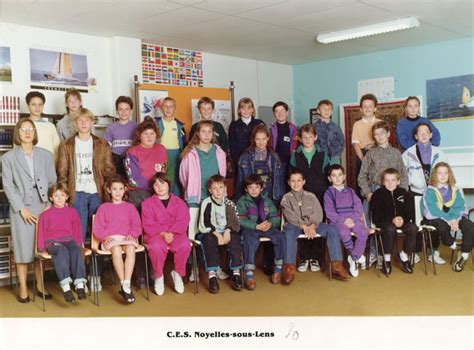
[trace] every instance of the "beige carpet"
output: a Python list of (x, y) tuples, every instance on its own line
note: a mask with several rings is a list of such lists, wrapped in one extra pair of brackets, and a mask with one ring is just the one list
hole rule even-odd
[[(16, 301), (15, 288), (4, 287), (0, 289), (0, 317), (108, 317), (205, 316), (437, 316), (474, 315), (473, 306), (473, 269), (470, 261), (461, 273), (453, 272), (450, 265), (437, 266), (438, 275), (434, 276), (430, 265), (428, 275), (424, 275), (423, 264), (417, 264), (413, 275), (403, 274), (396, 264), (389, 279), (382, 274), (378, 277), (375, 269), (360, 272), (359, 277), (347, 282), (329, 281), (326, 274), (315, 272), (297, 273), (295, 281), (291, 286), (272, 285), (259, 269), (256, 273), (257, 288), (253, 291), (234, 292), (227, 281), (220, 281), (220, 292), (214, 296), (207, 292), (205, 279), (199, 283), (199, 294), (193, 295), (193, 284), (188, 284), (184, 294), (178, 295), (172, 290), (169, 276), (167, 276), (165, 293), (161, 298), (150, 291), (150, 301), (145, 300), (145, 290), (135, 291), (136, 301), (133, 305), (122, 305), (117, 286), (104, 284), (104, 290), (100, 294), (100, 307), (93, 305), (92, 298), (69, 305), (64, 301), (59, 286), (55, 283), (48, 283), (47, 288), (54, 295), (54, 299), (46, 302), (47, 307), (46, 314), (42, 310), (42, 304), (39, 298), (27, 304), (21, 304)], [(448, 258), (448, 252), (442, 249), (442, 256)]]

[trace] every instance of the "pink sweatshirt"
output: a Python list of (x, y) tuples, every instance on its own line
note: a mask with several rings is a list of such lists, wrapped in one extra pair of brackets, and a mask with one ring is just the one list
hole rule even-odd
[[(187, 201), (190, 198), (197, 198), (196, 203), (201, 203), (201, 173), (199, 156), (194, 146), (189, 153), (183, 158), (181, 160), (179, 171), (179, 178), (184, 190), (184, 197)], [(217, 144), (216, 147), (216, 154), (220, 175), (225, 177), (227, 169), (226, 154)]]
[(185, 202), (180, 198), (170, 194), (169, 205), (165, 208), (162, 202), (157, 195), (153, 195), (142, 202), (142, 220), (144, 232), (145, 242), (158, 235), (162, 232), (171, 232), (175, 234), (187, 236), (187, 230), (190, 219), (189, 210)]
[(119, 204), (115, 204), (110, 202), (107, 202), (100, 205), (95, 216), (94, 223), (94, 235), (101, 241), (112, 235), (132, 236), (136, 238), (140, 236), (142, 232), (142, 224), (137, 209), (131, 203), (123, 202)]
[(45, 251), (48, 246), (56, 242), (67, 242), (73, 240), (81, 247), (83, 242), (82, 237), (82, 228), (79, 215), (76, 209), (71, 207), (66, 206), (62, 208), (59, 208), (52, 206), (42, 213), (39, 219), (37, 243), (38, 251)]

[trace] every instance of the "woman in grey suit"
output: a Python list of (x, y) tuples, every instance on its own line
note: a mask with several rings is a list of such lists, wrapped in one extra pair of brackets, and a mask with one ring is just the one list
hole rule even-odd
[[(36, 223), (40, 214), (48, 204), (48, 188), (56, 182), (56, 177), (53, 156), (49, 151), (35, 146), (38, 140), (35, 124), (27, 118), (23, 118), (15, 125), (13, 140), (16, 147), (2, 156), (2, 179), (5, 192), (10, 203), (11, 230), (14, 247), (14, 255), (16, 264), (19, 286), (19, 294), (17, 298), (20, 303), (29, 303), (29, 298), (27, 286), (27, 278), (28, 264), (33, 262), (35, 238), (35, 231)], [(37, 283), (40, 283), (40, 271), (37, 263), (35, 269)], [(37, 294), (41, 297), (44, 292), (37, 286)], [(50, 299), (52, 295), (48, 294), (44, 296)]]

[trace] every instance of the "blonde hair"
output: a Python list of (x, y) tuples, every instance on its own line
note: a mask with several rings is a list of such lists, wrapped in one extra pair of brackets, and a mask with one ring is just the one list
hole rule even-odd
[(251, 105), (252, 109), (253, 109), (252, 116), (253, 117), (255, 117), (255, 107), (252, 99), (248, 97), (244, 97), (239, 100), (237, 109), (238, 113), (238, 116), (241, 117), (240, 109), (245, 105), (247, 104)]
[(456, 182), (452, 169), (448, 163), (444, 162), (438, 162), (433, 168), (428, 181), (428, 185), (435, 186), (439, 185), (438, 184), (437, 176), (437, 172), (439, 168), (443, 167), (447, 168), (448, 172), (448, 183), (450, 187), (455, 187)]
[(162, 109), (164, 104), (167, 102), (172, 102), (174, 106), (175, 109), (177, 104), (175, 99), (171, 97), (167, 96), (169, 97), (165, 97), (162, 101), (161, 105), (161, 109)]
[(87, 117), (93, 121), (93, 122), (95, 121), (95, 117), (93, 113), (88, 109), (87, 108), (83, 108), (81, 107), (78, 111), (78, 113), (75, 119), (76, 120), (80, 117)]

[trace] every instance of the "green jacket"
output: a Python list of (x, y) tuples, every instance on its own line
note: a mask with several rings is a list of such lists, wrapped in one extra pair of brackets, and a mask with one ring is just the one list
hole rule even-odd
[(260, 201), (261, 205), (259, 207), (248, 193), (247, 193), (239, 199), (237, 203), (237, 209), (239, 214), (239, 218), (241, 225), (242, 229), (256, 229), (258, 217), (259, 210), (263, 210), (266, 215), (266, 219), (271, 223), (273, 228), (280, 229), (280, 216), (278, 211), (273, 202), (266, 194), (262, 193), (261, 198), (264, 202)]

